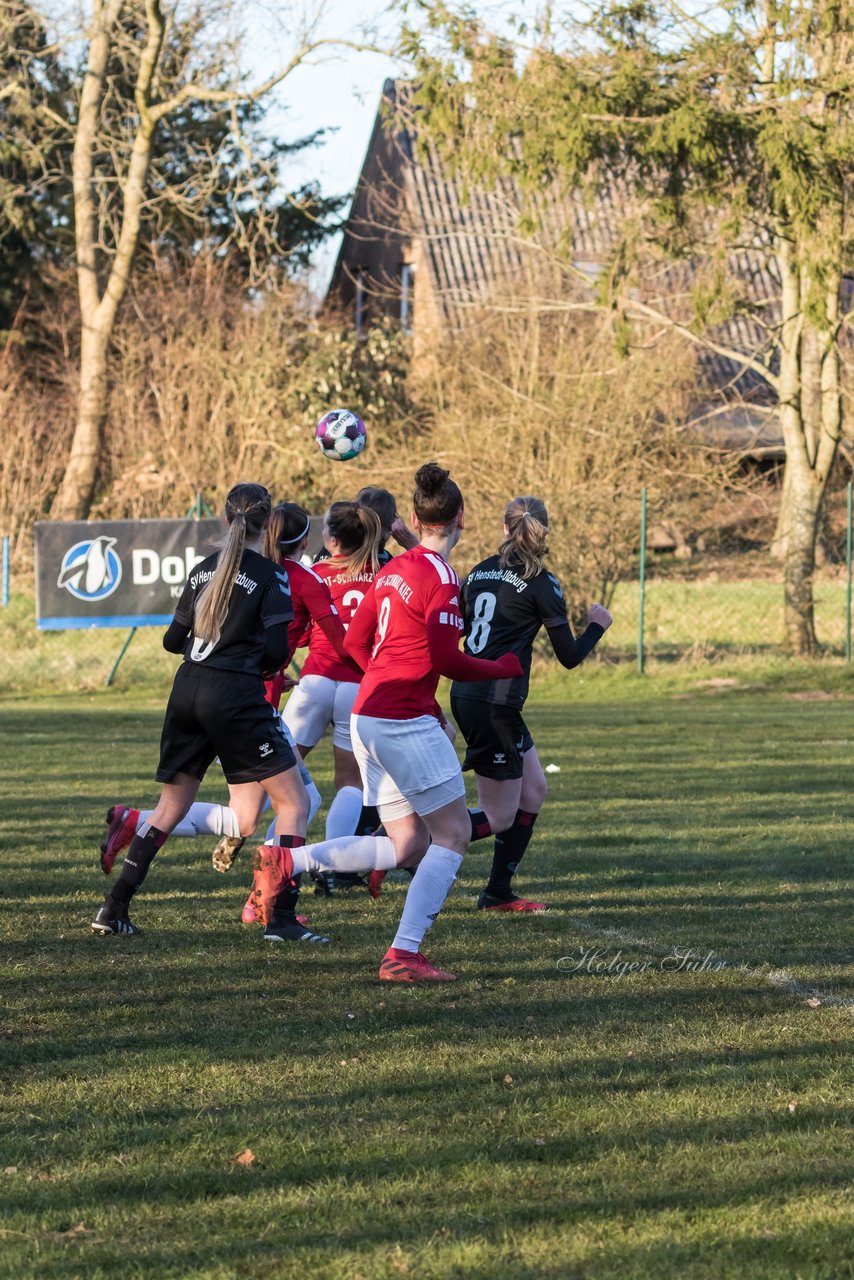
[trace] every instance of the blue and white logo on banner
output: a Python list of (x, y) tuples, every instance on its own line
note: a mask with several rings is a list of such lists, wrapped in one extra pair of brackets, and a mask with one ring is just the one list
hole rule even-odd
[(115, 537), (100, 536), (74, 544), (65, 552), (56, 585), (66, 589), (78, 600), (90, 602), (101, 600), (111, 595), (118, 587), (122, 577), (122, 567), (120, 558), (114, 549), (116, 541)]

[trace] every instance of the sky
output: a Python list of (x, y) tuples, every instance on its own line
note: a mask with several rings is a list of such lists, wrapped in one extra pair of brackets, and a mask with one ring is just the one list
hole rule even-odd
[[(268, 117), (271, 125), (286, 140), (309, 134), (322, 125), (333, 131), (321, 145), (290, 159), (282, 176), (291, 190), (308, 180), (318, 180), (325, 195), (352, 192), (358, 178), (379, 104), (384, 80), (403, 69), (389, 57), (373, 52), (331, 49), (318, 54), (311, 65), (302, 66), (290, 75), (279, 92), (279, 104)], [(365, 28), (379, 28), (372, 32), (384, 48), (390, 46), (397, 23), (376, 0), (329, 0), (318, 28), (320, 35), (363, 43)], [(267, 75), (281, 60), (287, 43), (293, 46), (292, 31), (282, 30), (283, 10), (279, 5), (275, 11), (251, 0), (246, 9), (253, 12), (246, 44), (247, 65), (254, 71)], [(318, 293), (324, 293), (334, 263), (340, 237), (318, 250), (310, 284)]]

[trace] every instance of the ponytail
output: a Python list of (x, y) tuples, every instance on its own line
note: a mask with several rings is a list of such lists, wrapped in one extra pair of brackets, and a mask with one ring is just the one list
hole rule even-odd
[(297, 550), (310, 531), (311, 520), (308, 514), (300, 505), (285, 502), (279, 504), (272, 510), (266, 532), (264, 554), (270, 559), (279, 562), (282, 555), (289, 556)]
[(214, 645), (218, 643), (228, 610), (232, 592), (239, 570), (247, 538), (254, 539), (260, 534), (270, 515), (271, 499), (267, 490), (258, 484), (244, 483), (234, 486), (227, 496), (225, 510), (228, 532), (221, 546), (216, 568), (212, 577), (200, 593), (195, 604), (193, 630), (196, 636)]
[(514, 498), (506, 507), (504, 519), (508, 534), (499, 549), (500, 564), (504, 567), (522, 565), (522, 579), (528, 580), (536, 576), (544, 568), (544, 560), (547, 553), (548, 525), (548, 514), (544, 503), (539, 498), (529, 496)]
[(356, 502), (340, 501), (332, 504), (327, 513), (325, 521), (329, 534), (339, 542), (343, 554), (335, 557), (335, 566), (339, 576), (357, 578), (367, 573), (375, 574), (379, 568), (379, 555), (382, 539), (382, 527), (380, 518), (375, 511)]

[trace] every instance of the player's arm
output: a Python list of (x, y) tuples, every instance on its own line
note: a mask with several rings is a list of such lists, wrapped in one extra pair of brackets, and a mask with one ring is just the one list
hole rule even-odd
[(375, 583), (371, 584), (358, 606), (345, 634), (344, 646), (346, 654), (357, 666), (360, 671), (366, 671), (372, 654), (377, 624), (377, 611), (375, 591)]
[(265, 626), (265, 651), (262, 661), (262, 671), (265, 676), (272, 676), (280, 671), (290, 660), (290, 651), (287, 620)]
[(546, 620), (547, 633), (553, 650), (561, 665), (568, 669), (576, 668), (593, 649), (612, 622), (612, 617), (606, 608), (599, 604), (591, 605), (588, 611), (588, 625), (581, 637), (575, 638), (568, 622), (565, 618), (552, 625)]
[(164, 634), (162, 642), (165, 650), (176, 654), (183, 653), (185, 645), (192, 628), (192, 617), (193, 599), (189, 579), (185, 584), (171, 623)]
[(459, 586), (455, 583), (443, 587), (435, 593), (427, 612), (427, 639), (432, 668), (443, 676), (465, 682), (519, 677), (524, 674), (516, 654), (506, 653), (494, 660), (474, 657), (460, 652), (459, 643), (464, 624), (457, 601)]
[(265, 650), (261, 664), (264, 676), (272, 676), (290, 660), (289, 627), (295, 618), (290, 585), (286, 574), (278, 570), (267, 586), (261, 601), (260, 618), (264, 630)]

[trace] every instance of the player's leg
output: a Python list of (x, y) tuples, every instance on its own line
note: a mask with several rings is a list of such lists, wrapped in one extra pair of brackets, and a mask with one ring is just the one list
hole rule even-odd
[(268, 793), (276, 814), (276, 824), (274, 844), (260, 846), (257, 856), (254, 894), (256, 910), (265, 924), (264, 939), (269, 942), (293, 941), (326, 943), (330, 939), (311, 930), (295, 915), (299, 891), (299, 874), (293, 866), (294, 854), (302, 851), (310, 803), (298, 766), (294, 766), (263, 780), (262, 784)]
[(109, 934), (132, 935), (143, 932), (129, 920), (128, 910), (131, 900), (144, 881), (152, 861), (172, 830), (186, 814), (196, 795), (200, 784), (200, 778), (177, 772), (170, 783), (164, 783), (160, 799), (149, 820), (143, 824), (133, 837), (127, 850), (120, 873), (91, 925), (94, 933), (104, 936)]
[(411, 819), (393, 817), (393, 806), (380, 806), (380, 816), (392, 839), (399, 839), (404, 832), (411, 831), (407, 821), (417, 819), (429, 842), (409, 885), (403, 910), (395, 937), (380, 966), (379, 978), (389, 981), (451, 981), (455, 976), (434, 966), (420, 953), (423, 939), (442, 907), (453, 884), (469, 841), (470, 819), (466, 805), (462, 777), (452, 780), (429, 789), (432, 795), (428, 798), (424, 792), (417, 799), (427, 808), (445, 795), (446, 801), (423, 815), (413, 814)]
[(522, 774), (520, 778), (502, 782), (477, 775), (478, 793), (488, 813), (490, 804), (502, 805), (502, 819), (506, 818), (507, 812), (516, 804), (510, 823), (504, 822), (495, 837), (493, 859), (488, 882), (478, 899), (478, 909), (523, 912), (540, 912), (546, 910), (546, 904), (519, 897), (513, 892), (512, 882), (530, 841), (538, 814), (546, 798), (548, 784), (535, 747), (531, 744), (522, 757)]

